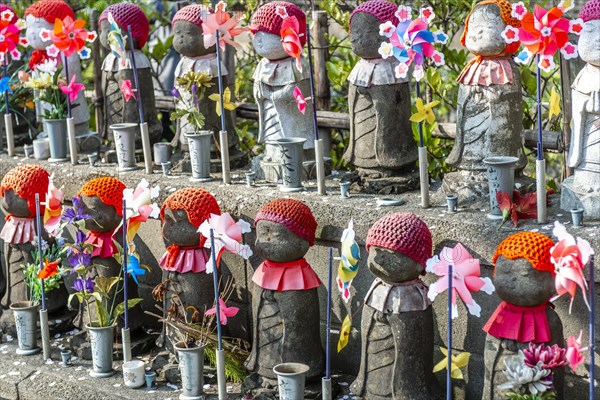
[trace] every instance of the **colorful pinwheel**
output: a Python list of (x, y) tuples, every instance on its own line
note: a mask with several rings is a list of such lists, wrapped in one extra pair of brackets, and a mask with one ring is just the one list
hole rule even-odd
[(428, 298), (433, 301), (439, 293), (441, 293), (448, 289), (448, 277), (449, 265), (452, 265), (452, 308), (451, 313), (452, 319), (456, 318), (458, 314), (456, 302), (456, 294), (460, 297), (467, 307), (470, 314), (475, 316), (480, 317), (481, 308), (472, 297), (471, 292), (476, 292), (483, 291), (490, 295), (495, 289), (490, 278), (481, 278), (479, 260), (473, 258), (460, 242), (453, 248), (444, 247), (439, 256), (435, 256), (427, 261), (426, 271), (441, 277), (429, 287)]
[[(207, 239), (205, 243), (204, 247), (211, 248), (210, 233), (212, 228), (215, 246), (214, 251), (217, 257), (216, 263), (218, 266), (223, 251), (227, 251), (241, 256), (246, 260), (252, 255), (252, 251), (248, 245), (243, 245), (240, 243), (242, 239), (242, 234), (251, 231), (250, 224), (243, 220), (234, 221), (229, 213), (225, 213), (221, 215), (211, 214), (211, 216), (200, 225), (198, 232)], [(206, 273), (212, 273), (213, 271), (212, 253), (206, 264)]]
[(113, 15), (109, 11), (107, 18), (110, 25), (109, 31), (107, 35), (107, 41), (109, 45), (111, 52), (119, 61), (119, 65), (124, 69), (127, 65), (127, 54), (125, 44), (128, 37), (123, 35), (121, 29), (115, 21)]
[(515, 58), (516, 63), (527, 64), (534, 55), (539, 55), (538, 67), (547, 73), (555, 67), (554, 56), (559, 49), (565, 59), (571, 59), (578, 56), (577, 45), (569, 42), (569, 33), (579, 35), (583, 27), (582, 19), (570, 20), (563, 17), (563, 13), (574, 7), (572, 3), (563, 2), (558, 6), (547, 10), (535, 4), (533, 13), (528, 11), (522, 2), (512, 4), (512, 11), (511, 15), (521, 21), (521, 28), (518, 29), (508, 25), (502, 33), (505, 42), (510, 43), (521, 41), (525, 47)]
[(147, 180), (143, 178), (134, 190), (128, 188), (123, 190), (123, 194), (127, 207), (126, 213), (127, 225), (127, 241), (132, 242), (142, 222), (146, 222), (148, 218), (158, 218), (160, 210), (156, 202), (152, 203), (152, 199), (159, 197), (160, 186), (155, 186), (151, 188)]
[(53, 182), (53, 174), (49, 180), (48, 189), (45, 200), (45, 208), (43, 220), (45, 229), (50, 235), (55, 236), (57, 235), (60, 229), (60, 225), (62, 216), (62, 206), (64, 199), (64, 195), (61, 189), (56, 188)]
[(18, 45), (27, 46), (28, 42), (26, 38), (19, 36), (25, 27), (24, 21), (17, 18), (15, 14), (10, 10), (7, 9), (0, 14), (0, 58), (2, 63), (7, 54), (11, 55), (12, 59), (17, 60), (21, 60), (21, 53), (17, 48)]
[(296, 86), (293, 91), (293, 96), (296, 101), (297, 105), (299, 111), (304, 115), (306, 110), (306, 104), (307, 106), (306, 100), (303, 95), (300, 88)]
[(49, 278), (57, 274), (58, 272), (58, 266), (60, 262), (60, 259), (51, 262), (50, 263), (48, 258), (46, 258), (44, 263), (44, 267), (38, 272), (38, 278), (43, 279)]
[(78, 98), (79, 92), (85, 89), (85, 87), (83, 84), (76, 82), (76, 77), (74, 74), (71, 78), (71, 82), (68, 84), (63, 83), (59, 83), (59, 87), (61, 91), (69, 97), (69, 102), (73, 102)]
[(551, 261), (554, 265), (556, 274), (555, 281), (555, 285), (557, 294), (556, 298), (568, 293), (571, 297), (569, 312), (570, 313), (577, 287), (581, 289), (583, 298), (589, 310), (590, 308), (587, 298), (587, 282), (584, 273), (584, 268), (589, 261), (591, 256), (594, 252), (590, 245), (586, 240), (579, 238), (575, 239), (566, 229), (563, 225), (556, 221), (553, 231), (553, 235), (557, 237), (559, 241), (551, 249)]
[(5, 76), (0, 79), (0, 94), (4, 94), (6, 93), (13, 94), (12, 87), (11, 89), (10, 82), (10, 78), (7, 76)]
[(355, 240), (355, 233), (353, 229), (353, 222), (351, 219), (347, 227), (343, 232), (341, 240), (341, 259), (338, 268), (337, 278), (336, 279), (338, 287), (346, 304), (352, 295), (350, 290), (352, 282), (358, 272), (358, 262), (360, 258), (360, 250), (358, 245)]
[(129, 275), (131, 275), (137, 285), (139, 285), (138, 276), (145, 275), (146, 271), (140, 264), (139, 258), (135, 255), (129, 254), (127, 258), (127, 263), (126, 270)]
[(137, 100), (135, 95), (135, 91), (132, 87), (132, 81), (127, 79), (122, 81), (120, 89), (124, 96), (126, 102), (128, 102), (132, 98), (135, 100)]
[(241, 15), (232, 16), (225, 11), (226, 7), (226, 2), (220, 1), (216, 6), (216, 10), (213, 14), (208, 12), (202, 16), (202, 26), (204, 45), (207, 49), (208, 48), (216, 44), (217, 30), (219, 33), (219, 45), (223, 51), (225, 48), (225, 43), (236, 47), (240, 45), (232, 39), (246, 30), (246, 28), (240, 28), (236, 26), (241, 19)]
[[(232, 317), (238, 314), (239, 308), (235, 307), (228, 307), (225, 302), (225, 301), (219, 298), (219, 316), (220, 316), (219, 320), (222, 325), (227, 325), (227, 317)], [(212, 315), (216, 314), (216, 307), (208, 309), (205, 313), (205, 315)]]
[(400, 22), (396, 27), (389, 21), (380, 25), (380, 34), (389, 38), (389, 42), (383, 42), (378, 50), (384, 60), (393, 55), (400, 63), (395, 69), (396, 77), (401, 78), (406, 78), (410, 65), (414, 64), (413, 75), (418, 82), (424, 77), (423, 65), (426, 58), (430, 58), (437, 67), (445, 64), (444, 55), (435, 49), (434, 43), (446, 44), (448, 36), (441, 31), (431, 32), (429, 25), (435, 15), (430, 7), (421, 9), (418, 18), (414, 20), (410, 19), (412, 8), (400, 5), (396, 13)]
[(88, 59), (91, 54), (89, 50), (85, 45), (92, 42), (96, 39), (97, 35), (94, 31), (88, 32), (84, 27), (86, 22), (83, 20), (74, 20), (68, 15), (64, 20), (56, 19), (53, 31), (45, 29), (40, 31), (40, 36), (43, 41), (47, 41), (51, 40), (54, 44), (47, 48), (47, 53), (52, 57), (58, 56), (59, 51), (64, 53), (67, 58), (77, 52), (82, 59)]
[[(470, 354), (471, 353), (465, 352), (456, 355), (452, 355), (451, 368), (451, 377), (454, 379), (464, 379), (461, 369), (462, 368), (468, 365)], [(448, 352), (446, 348), (440, 347), (440, 351), (446, 356), (434, 367), (433, 372), (437, 372), (449, 367), (448, 366)]]

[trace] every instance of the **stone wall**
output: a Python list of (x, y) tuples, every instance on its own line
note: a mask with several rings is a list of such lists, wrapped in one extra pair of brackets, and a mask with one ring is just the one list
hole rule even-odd
[[(401, 196), (407, 204), (397, 207), (377, 207), (375, 197), (355, 194), (349, 199), (340, 199), (336, 181), (330, 180), (328, 184), (328, 197), (317, 196), (314, 185), (308, 185), (308, 191), (292, 195), (310, 206), (318, 222), (317, 241), (306, 257), (323, 282), (327, 282), (328, 253), (330, 245), (337, 252), (342, 231), (352, 217), (363, 257), (360, 262), (360, 271), (353, 284), (353, 298), (346, 305), (334, 288), (332, 304), (333, 329), (338, 329), (345, 314), (352, 313), (352, 332), (348, 346), (337, 354), (337, 334), (332, 334), (333, 368), (346, 373), (355, 373), (359, 364), (361, 302), (374, 278), (366, 267), (364, 243), (369, 227), (382, 216), (392, 212), (413, 211), (424, 219), (432, 232), (436, 254), (444, 245), (451, 246), (458, 241), (464, 244), (473, 256), (481, 259), (483, 276), (492, 275), (491, 258), (497, 245), (506, 237), (521, 230), (535, 230), (551, 235), (552, 225), (540, 226), (533, 219), (519, 224), (518, 229), (507, 223), (499, 232), (495, 221), (486, 220), (484, 206), (473, 209), (460, 209), (457, 214), (449, 215), (445, 213), (445, 205), (435, 204), (429, 209), (418, 208), (418, 193), (409, 193)], [(473, 355), (465, 373), (465, 381), (454, 381), (457, 398), (479, 399), (483, 385), (483, 350), (485, 334), (481, 329), (499, 303), (497, 296), (477, 293), (473, 296), (482, 307), (481, 318), (470, 316), (464, 306), (459, 305), (459, 316), (453, 323), (453, 347), (456, 352), (468, 351)], [(113, 175), (124, 181), (130, 187), (134, 187), (143, 176), (153, 184), (161, 185), (161, 201), (174, 190), (192, 185), (185, 176), (164, 177), (158, 174), (148, 176), (139, 171), (117, 175), (115, 166), (95, 167), (43, 163), (44, 168), (55, 174), (56, 186), (64, 185), (65, 198), (73, 197), (87, 180), (104, 175)], [(234, 217), (252, 221), (259, 208), (271, 200), (284, 195), (271, 185), (248, 188), (243, 184), (243, 173), (233, 172), (233, 184), (225, 186), (219, 180), (201, 185), (216, 196), (223, 212), (230, 212)], [(228, 322), (229, 335), (250, 339), (251, 321), (249, 306), (253, 284), (251, 278), (253, 271), (262, 260), (254, 256), (247, 262), (236, 256), (225, 254), (221, 267), (224, 275), (234, 277), (237, 289), (231, 301), (242, 310)], [(151, 221), (142, 225), (135, 243), (144, 264), (151, 266), (151, 273), (141, 278), (140, 291), (145, 300), (142, 306), (148, 310), (155, 310), (149, 293), (161, 277), (158, 261), (165, 249), (161, 238), (159, 221)], [(568, 313), (569, 299), (563, 297), (556, 302), (556, 308), (563, 321), (565, 336), (576, 335), (583, 329), (584, 347), (588, 341), (588, 312), (578, 292), (572, 314)], [(587, 362), (575, 375), (571, 371), (567, 378), (566, 399), (587, 399)], [(445, 346), (447, 331), (446, 294), (441, 294), (434, 303), (435, 333), (436, 346)], [(600, 250), (600, 222), (587, 222), (585, 227), (571, 232), (588, 240), (596, 250)], [(549, 220), (567, 222), (570, 216), (558, 208), (559, 195), (552, 195), (553, 204), (549, 209)], [(22, 160), (1, 156), (0, 161), (0, 178)], [(326, 289), (322, 285), (319, 289), (321, 304), (322, 338), (324, 344)], [(596, 293), (600, 295), (600, 267), (596, 266)], [(252, 245), (255, 237), (253, 232), (246, 235), (245, 241)], [(443, 384), (446, 375), (439, 372), (438, 378)], [(443, 357), (436, 348), (435, 362)], [(430, 284), (434, 277), (426, 276), (424, 280)], [(596, 363), (600, 361), (597, 349)], [(600, 322), (596, 328), (600, 332)], [(146, 324), (154, 323), (149, 319)]]

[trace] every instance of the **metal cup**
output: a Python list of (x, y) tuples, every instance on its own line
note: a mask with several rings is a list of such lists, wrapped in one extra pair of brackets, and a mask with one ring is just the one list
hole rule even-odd
[(448, 213), (456, 213), (457, 211), (458, 196), (454, 194), (451, 194), (446, 196), (447, 203)]
[(573, 227), (582, 227), (583, 225), (583, 219), (584, 209), (580, 208), (576, 209), (570, 209)]

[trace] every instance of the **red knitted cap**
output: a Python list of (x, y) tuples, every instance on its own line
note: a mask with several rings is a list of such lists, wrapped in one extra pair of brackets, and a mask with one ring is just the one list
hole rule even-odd
[(298, 236), (308, 241), (311, 247), (314, 243), (316, 233), (317, 223), (309, 207), (300, 201), (294, 199), (284, 198), (271, 201), (261, 208), (254, 221), (255, 225), (262, 220), (272, 221), (283, 225), (292, 232)]
[(396, 27), (399, 23), (399, 21), (395, 15), (395, 13), (398, 9), (398, 6), (388, 1), (384, 0), (370, 0), (359, 5), (352, 13), (349, 20), (349, 25), (353, 17), (356, 13), (366, 13), (375, 16), (382, 24), (390, 20)]
[(25, 16), (31, 15), (36, 18), (42, 18), (53, 25), (56, 19), (64, 20), (64, 18), (68, 16), (75, 19), (75, 15), (71, 7), (65, 2), (61, 0), (38, 0), (26, 9)]
[[(49, 173), (43, 168), (37, 165), (28, 164), (16, 167), (7, 172), (3, 178), (0, 187), (0, 195), (4, 199), (5, 192), (12, 189), (19, 197), (27, 201), (30, 217), (34, 215), (36, 210), (35, 205), (35, 193), (39, 194), (40, 202), (45, 201), (45, 196), (47, 192), (49, 183)], [(40, 212), (44, 213), (44, 206), (40, 203)]]
[(185, 21), (190, 22), (194, 24), (199, 27), (203, 26), (202, 25), (202, 16), (210, 12), (210, 10), (207, 6), (194, 4), (183, 7), (179, 10), (175, 15), (172, 21), (173, 26), (177, 21)]
[(281, 27), (283, 19), (277, 12), (277, 7), (284, 7), (289, 17), (296, 17), (299, 24), (299, 32), (297, 32), (302, 46), (306, 45), (306, 15), (299, 7), (292, 3), (281, 1), (272, 1), (258, 8), (251, 19), (250, 30), (254, 33), (261, 31), (279, 36), (281, 33)]
[(103, 11), (99, 19), (99, 23), (108, 18), (108, 14), (111, 13), (115, 21), (126, 35), (130, 24), (133, 38), (138, 41), (140, 48), (143, 48), (147, 41), (150, 29), (148, 20), (141, 8), (134, 4), (125, 2), (110, 5)]
[(113, 206), (118, 215), (123, 216), (122, 212), (123, 190), (127, 188), (124, 183), (117, 179), (112, 177), (101, 177), (89, 181), (84, 185), (78, 194), (78, 196), (84, 195), (89, 197), (94, 196), (98, 197), (104, 204)]
[(8, 5), (4, 4), (0, 4), (0, 13), (5, 11), (8, 10), (12, 12), (13, 14), (13, 16), (10, 21), (11, 23), (15, 23), (18, 19), (18, 17), (15, 11)]
[(418, 217), (414, 214), (409, 212), (402, 212), (388, 215), (380, 219), (369, 229), (366, 242), (366, 248), (368, 252), (371, 245), (389, 249), (404, 254), (425, 267), (426, 262), (432, 255), (432, 236), (430, 231), (426, 224)]
[[(506, 0), (483, 0), (475, 5), (465, 20), (465, 28), (460, 39), (463, 46), (465, 46), (466, 38), (469, 26), (469, 20), (476, 7), (484, 5), (495, 5), (499, 7), (502, 20), (508, 25), (518, 29), (521, 27), (521, 22), (512, 16), (512, 3)], [(506, 45), (503, 53), (508, 54), (518, 52), (521, 42), (517, 41)]]
[(160, 216), (163, 223), (164, 221), (164, 211), (167, 207), (173, 210), (185, 210), (189, 221), (193, 226), (198, 227), (213, 214), (220, 215), (220, 208), (214, 196), (205, 190), (198, 188), (184, 188), (176, 191), (166, 198), (160, 210)]
[(579, 14), (579, 18), (581, 18), (585, 22), (596, 20), (600, 19), (600, 0), (590, 0), (583, 6)]
[(499, 255), (511, 260), (523, 258), (529, 261), (533, 268), (537, 270), (550, 272), (554, 275), (555, 269), (551, 262), (550, 249), (554, 246), (554, 242), (548, 237), (542, 234), (535, 232), (521, 232), (510, 236), (502, 241), (495, 251), (492, 261), (495, 265)]

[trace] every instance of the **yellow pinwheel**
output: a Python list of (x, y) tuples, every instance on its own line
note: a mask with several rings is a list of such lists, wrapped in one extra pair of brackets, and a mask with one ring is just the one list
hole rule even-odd
[[(451, 374), (452, 379), (464, 379), (461, 369), (469, 364), (470, 353), (466, 352), (462, 352), (456, 356), (452, 355)], [(440, 347), (441, 352), (445, 355), (444, 359), (434, 366), (433, 373), (441, 371), (447, 368), (448, 362), (448, 352), (446, 348)]]
[(343, 321), (340, 331), (337, 349), (338, 353), (348, 344), (350, 332), (351, 330), (351, 320), (349, 315), (346, 315), (345, 319)]
[(360, 258), (360, 250), (358, 245), (355, 240), (355, 233), (353, 229), (353, 222), (351, 219), (347, 227), (342, 233), (341, 259), (338, 268), (337, 283), (340, 291), (345, 302), (348, 302), (351, 296), (350, 288), (353, 280), (358, 272), (358, 262)]
[(432, 125), (435, 121), (435, 115), (432, 110), (435, 106), (439, 104), (439, 101), (435, 101), (425, 104), (423, 102), (421, 98), (417, 98), (416, 102), (417, 112), (410, 117), (410, 121), (415, 122), (422, 122), (424, 121), (430, 125)]
[(551, 93), (549, 101), (549, 113), (548, 118), (551, 120), (553, 116), (557, 116), (558, 117), (561, 111), (560, 104), (560, 96), (558, 92), (555, 87), (553, 87)]
[[(225, 88), (223, 95), (223, 106), (226, 110), (233, 111), (237, 107), (235, 103), (231, 102), (231, 92), (229, 88)], [(209, 96), (209, 100), (210, 99), (216, 102), (216, 112), (219, 117), (222, 112), (220, 104), (220, 96), (217, 92)]]

